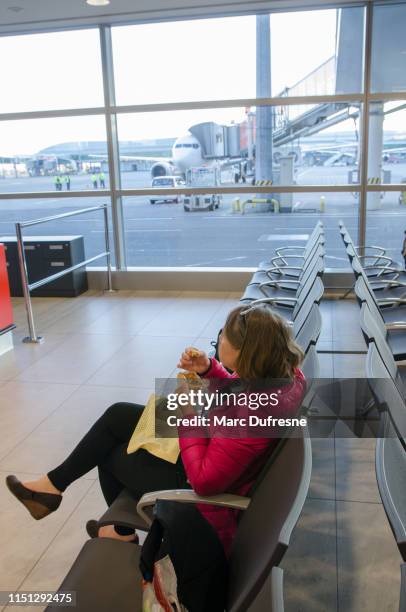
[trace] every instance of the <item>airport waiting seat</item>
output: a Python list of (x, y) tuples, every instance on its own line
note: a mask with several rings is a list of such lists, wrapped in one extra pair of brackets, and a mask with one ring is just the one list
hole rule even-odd
[(379, 351), (375, 343), (371, 343), (368, 350), (368, 354), (366, 364), (366, 371), (368, 383), (375, 401), (376, 407), (381, 411), (390, 411), (392, 422), (398, 433), (399, 437), (404, 439), (406, 435), (406, 407), (405, 400), (398, 386), (399, 380), (394, 379), (388, 369), (383, 357)]
[(373, 340), (369, 343), (366, 364), (366, 368), (367, 378), (370, 380), (390, 377), (395, 383), (402, 397), (406, 400), (406, 367), (399, 367), (395, 360), (388, 344), (380, 334), (376, 334)]
[[(317, 386), (317, 381), (320, 377), (320, 365), (316, 347), (313, 343), (309, 348), (301, 365), (301, 369), (305, 376), (307, 385), (306, 393), (302, 403), (301, 413), (306, 416), (308, 416), (315, 393), (315, 389)], [(309, 430), (313, 436), (312, 428), (308, 426)]]
[(257, 299), (248, 300), (243, 298), (239, 301), (253, 305), (263, 303), (268, 304), (272, 311), (278, 313), (289, 322), (294, 323), (297, 317), (301, 315), (302, 308), (304, 308), (303, 313), (308, 314), (313, 303), (319, 304), (324, 292), (324, 286), (320, 277), (317, 275), (311, 285), (301, 292), (299, 297), (282, 298), (274, 297), (265, 297)]
[[(402, 272), (402, 268), (400, 264), (389, 257), (380, 253), (380, 252), (369, 254), (360, 254), (358, 249), (350, 242), (346, 247), (346, 252), (351, 263), (354, 258), (359, 259), (359, 260), (367, 276), (372, 278), (377, 277), (377, 278), (388, 275), (398, 275)], [(385, 252), (381, 247), (364, 247), (364, 251), (370, 251), (376, 249)]]
[(394, 361), (404, 361), (406, 358), (406, 323), (400, 322), (396, 323), (385, 323), (378, 309), (372, 301), (366, 301), (362, 303), (360, 314), (360, 322), (362, 331), (367, 344), (372, 341), (377, 337), (381, 337), (388, 345), (393, 355)]
[(373, 304), (375, 308), (379, 313), (385, 324), (391, 324), (406, 321), (406, 304), (400, 298), (378, 298), (371, 289), (369, 281), (363, 274), (357, 280), (354, 286), (354, 291), (358, 302), (361, 307), (363, 302), (367, 302), (369, 305)]
[[(391, 402), (388, 398), (387, 409), (382, 415), (381, 422), (381, 437), (377, 438), (375, 462), (378, 487), (384, 509), (403, 560), (406, 561), (406, 448), (405, 444), (406, 440), (399, 437), (399, 433), (394, 426), (391, 415)], [(392, 388), (396, 394), (396, 389), (392, 383)], [(406, 437), (406, 430), (402, 433)]]
[[(288, 277), (297, 278), (301, 275), (303, 270), (312, 258), (317, 250), (321, 256), (325, 256), (324, 242), (325, 244), (324, 234), (322, 232), (313, 242), (302, 251), (300, 247), (289, 246), (280, 248), (275, 251), (276, 255), (269, 260), (260, 262), (258, 272), (267, 273), (268, 275), (272, 273), (276, 278), (279, 275)], [(251, 282), (257, 282), (256, 278)], [(297, 253), (293, 252), (297, 249)]]
[(355, 246), (350, 235), (341, 221), (339, 223), (339, 230), (346, 248), (346, 251), (351, 263), (354, 258), (358, 259), (363, 267), (366, 275), (369, 277), (380, 277), (386, 275), (391, 275), (402, 272), (402, 266), (386, 255), (386, 250), (380, 246), (370, 246), (366, 245), (362, 247)]
[[(309, 348), (302, 363), (301, 368), (306, 378), (306, 381), (312, 381), (320, 377), (320, 366), (317, 351), (315, 345), (312, 344)], [(309, 392), (309, 384), (307, 390)]]
[(406, 294), (406, 283), (399, 279), (399, 274), (397, 273), (389, 274), (384, 277), (374, 278), (368, 277), (358, 257), (354, 257), (351, 261), (352, 268), (356, 278), (363, 277), (371, 292), (378, 295), (380, 299), (397, 299), (401, 302), (402, 298), (402, 294)]
[[(241, 515), (229, 562), (228, 605), (227, 612), (268, 612), (272, 609), (265, 592), (275, 584), (275, 598), (281, 587), (281, 573), (272, 574), (272, 569), (278, 566), (289, 545), (290, 539), (306, 498), (310, 482), (312, 458), (310, 439), (304, 430), (300, 435), (283, 440), (277, 447), (255, 487), (251, 499), (228, 495), (202, 498), (191, 491), (165, 491), (146, 494), (138, 503), (138, 511), (148, 519), (144, 509), (152, 507), (158, 499), (170, 499), (187, 503), (227, 503), (233, 507), (246, 508)], [(141, 577), (138, 567), (141, 548), (137, 545), (104, 538), (96, 538), (86, 542), (61, 586), (59, 591), (77, 591), (76, 612), (110, 612), (115, 609), (124, 612), (141, 610)], [(138, 524), (133, 502), (127, 513), (134, 513), (134, 527)], [(56, 607), (48, 606), (47, 611), (56, 611)], [(264, 604), (255, 603), (257, 597)], [(272, 495), (277, 489), (278, 495)]]
[(255, 284), (248, 284), (242, 297), (241, 300), (255, 300), (263, 297), (272, 298), (293, 298), (300, 299), (301, 293), (306, 296), (316, 276), (322, 276), (324, 272), (324, 257), (316, 257), (306, 269), (302, 277), (297, 280), (290, 280), (286, 279), (280, 280), (271, 280), (269, 279), (264, 282)]
[(316, 249), (322, 249), (324, 254), (325, 248), (324, 250), (325, 241), (324, 232), (320, 231), (316, 237), (304, 247), (294, 246), (286, 246), (275, 249), (275, 254), (269, 260), (261, 261), (259, 265), (259, 270), (268, 270), (274, 267), (279, 268), (282, 270), (290, 265), (289, 261), (296, 260), (296, 266), (302, 268), (306, 265), (306, 261), (312, 257)]
[(292, 245), (279, 247), (274, 250), (274, 256), (278, 256), (282, 257), (285, 252), (293, 251), (299, 255), (299, 258), (305, 259), (312, 250), (317, 243), (321, 241), (324, 245), (325, 238), (324, 237), (324, 230), (323, 223), (319, 221), (316, 224), (305, 245)]
[(313, 303), (310, 311), (306, 319), (302, 325), (300, 319), (295, 320), (293, 324), (293, 334), (296, 342), (301, 348), (306, 355), (311, 345), (316, 345), (321, 332), (322, 320), (319, 307), (317, 304)]
[(274, 567), (260, 592), (255, 599), (254, 603), (249, 608), (247, 612), (262, 612), (266, 611), (271, 612), (284, 612), (284, 598), (283, 587), (284, 573), (281, 567)]
[(385, 276), (380, 276), (370, 277), (366, 272), (366, 268), (362, 266), (360, 259), (357, 257), (353, 257), (351, 261), (352, 268), (356, 278), (362, 275), (369, 284), (371, 291), (379, 293), (380, 298), (393, 298), (406, 299), (406, 275), (395, 272), (385, 274)]
[[(283, 288), (294, 290), (295, 286), (294, 283), (299, 283), (305, 277), (315, 264), (315, 262), (323, 258), (325, 254), (325, 250), (322, 246), (318, 245), (311, 255), (306, 261), (303, 267), (287, 265), (283, 267), (276, 267), (265, 270), (266, 269), (258, 269), (253, 275), (248, 285), (248, 286), (265, 284), (271, 282), (278, 282)], [(297, 271), (298, 275), (291, 279), (290, 271)]]

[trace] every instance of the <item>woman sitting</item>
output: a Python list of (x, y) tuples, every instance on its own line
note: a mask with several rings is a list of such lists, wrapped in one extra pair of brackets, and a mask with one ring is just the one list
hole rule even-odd
[[(62, 494), (71, 483), (97, 467), (102, 491), (106, 502), (110, 506), (123, 489), (127, 488), (138, 499), (145, 493), (170, 488), (193, 488), (197, 494), (208, 496), (225, 492), (244, 495), (249, 491), (278, 439), (279, 432), (269, 427), (254, 437), (243, 437), (240, 431), (235, 437), (225, 437), (220, 430), (212, 431), (208, 437), (189, 437), (181, 426), (179, 433), (180, 456), (175, 464), (157, 457), (142, 449), (127, 455), (127, 446), (142, 413), (143, 406), (127, 403), (118, 403), (109, 407), (95, 423), (64, 462), (37, 480), (22, 483), (14, 475), (6, 478), (8, 488), (36, 519), (42, 519), (58, 508), (62, 500)], [(220, 336), (219, 347), (220, 362), (207, 356), (204, 352), (185, 349), (177, 366), (206, 378), (240, 378), (253, 383), (273, 379), (286, 381), (278, 387), (278, 416), (289, 417), (295, 416), (300, 406), (306, 387), (305, 378), (299, 368), (302, 358), (302, 352), (292, 339), (290, 328), (283, 319), (263, 305), (252, 307), (240, 306), (231, 311)], [(228, 555), (237, 525), (235, 511), (208, 505), (199, 505), (200, 512), (214, 528)], [(133, 529), (112, 526), (98, 527), (94, 520), (96, 531), (93, 535), (131, 541), (137, 540)], [(224, 413), (242, 413), (244, 406), (222, 408)], [(275, 414), (275, 407), (261, 407), (261, 414)], [(225, 368), (232, 370), (232, 375)]]

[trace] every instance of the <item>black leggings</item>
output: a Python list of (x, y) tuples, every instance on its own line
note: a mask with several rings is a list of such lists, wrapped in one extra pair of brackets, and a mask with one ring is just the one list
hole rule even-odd
[[(123, 489), (127, 488), (138, 500), (145, 493), (163, 489), (180, 488), (189, 488), (181, 458), (174, 464), (156, 457), (142, 449), (132, 454), (126, 454), (127, 446), (144, 408), (140, 405), (128, 403), (116, 403), (109, 407), (95, 423), (64, 462), (48, 474), (49, 479), (58, 490), (63, 491), (73, 482), (97, 466), (101, 488), (107, 505), (110, 506)], [(130, 533), (129, 529), (116, 529), (121, 533)]]

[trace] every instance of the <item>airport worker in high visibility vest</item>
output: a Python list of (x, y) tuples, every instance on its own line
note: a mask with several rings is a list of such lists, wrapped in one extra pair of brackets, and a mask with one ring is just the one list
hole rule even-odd
[(101, 188), (105, 188), (105, 174), (102, 172), (100, 172), (99, 175), (99, 180), (100, 186)]
[(62, 189), (62, 184), (61, 177), (58, 175), (56, 175), (54, 179), (55, 188), (57, 191)]
[(69, 191), (70, 191), (71, 183), (71, 179), (69, 175), (65, 175), (64, 177), (64, 181), (66, 186), (66, 190)]
[(91, 178), (93, 185), (94, 189), (97, 189), (98, 187), (98, 181), (97, 176), (96, 174), (92, 174)]

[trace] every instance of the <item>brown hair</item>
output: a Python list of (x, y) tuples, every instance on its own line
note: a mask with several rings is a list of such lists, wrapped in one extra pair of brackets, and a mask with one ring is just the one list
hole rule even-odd
[(294, 369), (300, 365), (304, 356), (302, 351), (293, 339), (290, 327), (284, 319), (265, 305), (257, 305), (251, 308), (244, 304), (232, 310), (228, 316), (223, 331), (226, 337), (233, 347), (240, 352), (237, 363), (237, 371), (240, 377), (248, 380), (269, 378), (290, 379), (294, 378)]

